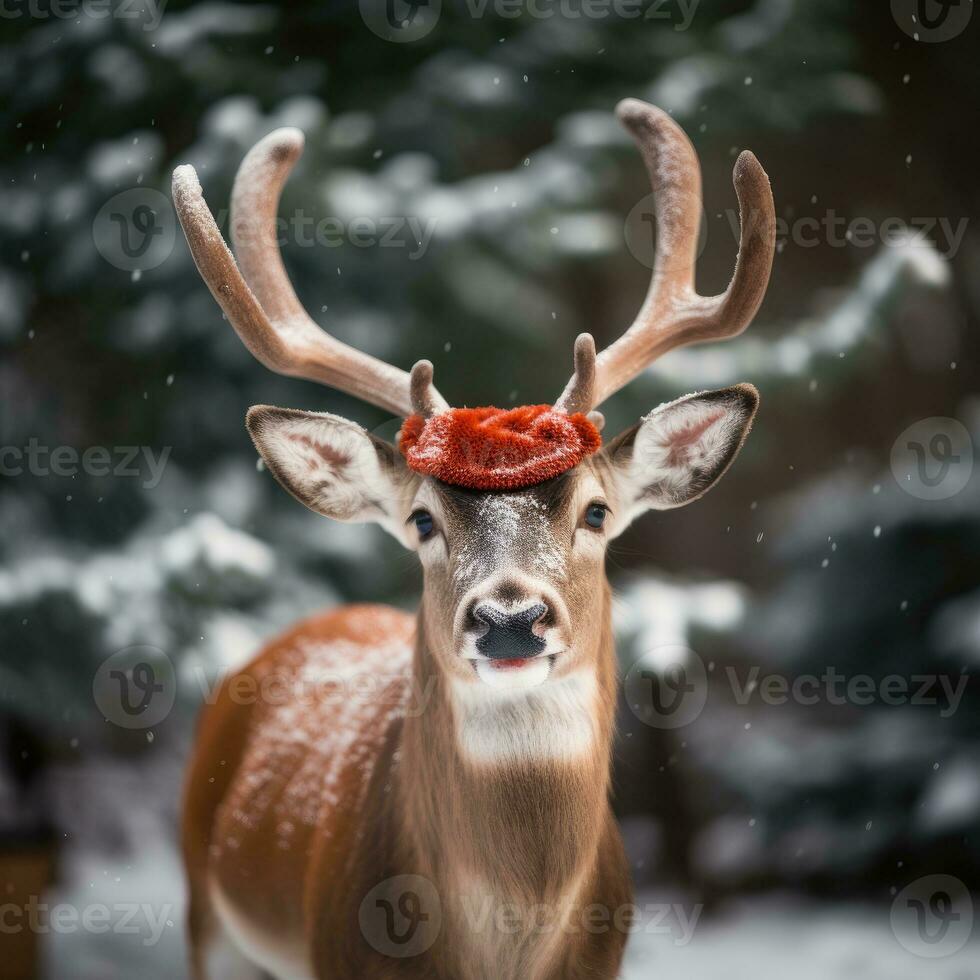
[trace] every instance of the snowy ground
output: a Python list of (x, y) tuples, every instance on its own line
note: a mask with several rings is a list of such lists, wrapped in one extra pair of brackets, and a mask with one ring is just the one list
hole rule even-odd
[(634, 936), (628, 949), (623, 980), (844, 980), (978, 980), (980, 976), (980, 936), (946, 959), (922, 959), (903, 949), (892, 932), (886, 911), (859, 906), (823, 906), (771, 900), (757, 900), (742, 904), (737, 910), (699, 924), (689, 945), (680, 946), (663, 937)]
[[(44, 898), (50, 909), (62, 903), (80, 920), (105, 906), (109, 920), (96, 918), (93, 929), (67, 923), (43, 932), (44, 980), (106, 980), (118, 977), (145, 980), (180, 980), (187, 976), (184, 928), (184, 884), (173, 836), (178, 816), (176, 787), (183, 766), (178, 752), (159, 756), (152, 765), (132, 765), (104, 759), (66, 769), (59, 775), (56, 805), (59, 826), (72, 828), (64, 848), (58, 882)], [(927, 960), (906, 951), (892, 931), (888, 906), (819, 904), (788, 894), (757, 898), (733, 904), (711, 916), (699, 915), (699, 907), (681, 894), (646, 893), (636, 898), (643, 920), (631, 937), (622, 980), (980, 980), (980, 927), (973, 928), (973, 939), (952, 956)]]
[[(920, 959), (907, 952), (896, 940), (890, 928), (887, 910), (806, 904), (787, 898), (748, 901), (724, 914), (698, 921), (686, 946), (665, 935), (633, 934), (622, 980), (886, 980), (978, 980), (980, 976), (980, 942), (977, 938), (952, 957), (935, 960)], [(69, 868), (61, 887), (49, 900), (67, 903), (82, 909), (101, 903), (112, 908), (128, 902), (144, 907), (128, 925), (133, 931), (118, 934), (119, 916), (109, 934), (93, 934), (82, 930), (46, 936), (46, 980), (101, 980), (108, 977), (138, 977), (142, 980), (178, 980), (186, 975), (183, 929), (183, 889), (177, 859), (170, 848), (150, 845), (136, 861), (114, 866), (91, 856)], [(642, 897), (639, 902), (668, 903), (669, 897), (659, 895)]]

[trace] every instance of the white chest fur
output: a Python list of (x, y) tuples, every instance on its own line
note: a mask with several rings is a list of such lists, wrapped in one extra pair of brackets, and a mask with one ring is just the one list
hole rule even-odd
[(538, 761), (574, 759), (592, 750), (597, 738), (596, 707), (598, 688), (597, 679), (593, 671), (582, 670), (527, 688), (498, 688), (478, 681), (470, 683), (454, 681), (452, 687), (452, 702), (457, 741), (462, 753), (473, 762), (492, 763), (528, 759)]

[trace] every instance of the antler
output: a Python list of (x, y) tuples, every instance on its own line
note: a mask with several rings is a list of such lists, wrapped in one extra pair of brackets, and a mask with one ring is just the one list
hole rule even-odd
[(617, 106), (617, 114), (638, 145), (653, 184), (657, 226), (657, 249), (650, 287), (636, 320), (619, 339), (597, 356), (590, 335), (580, 335), (575, 344), (575, 372), (554, 408), (571, 413), (598, 406), (669, 350), (689, 344), (733, 337), (742, 332), (754, 318), (766, 291), (775, 249), (775, 210), (768, 177), (756, 157), (746, 150), (737, 159), (733, 175), (740, 208), (740, 244), (734, 275), (724, 294), (704, 298), (695, 292), (694, 278), (701, 213), (701, 172), (696, 152), (681, 128), (665, 112), (638, 100), (626, 99)]
[(281, 190), (304, 145), (303, 134), (289, 127), (271, 133), (254, 146), (242, 162), (233, 187), (231, 213), (232, 237), (242, 270), (236, 264), (202, 196), (196, 172), (192, 166), (179, 166), (173, 174), (173, 196), (175, 207), (199, 272), (245, 345), (262, 364), (280, 374), (317, 381), (404, 417), (416, 412), (428, 416), (449, 408), (432, 384), (432, 365), (419, 361), (411, 375), (335, 339), (316, 324), (299, 302), (283, 265), (276, 239), (276, 217)]

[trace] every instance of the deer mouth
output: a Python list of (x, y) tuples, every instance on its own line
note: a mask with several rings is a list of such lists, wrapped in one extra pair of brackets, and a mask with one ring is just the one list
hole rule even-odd
[(544, 659), (549, 662), (549, 666), (553, 666), (557, 654), (551, 654), (549, 655), (537, 655), (529, 657), (520, 657), (501, 659), (491, 659), (487, 662), (493, 669), (506, 671), (511, 670), (519, 670), (527, 667)]
[(523, 688), (536, 686), (546, 680), (550, 675), (558, 654), (546, 654), (542, 653), (534, 656), (514, 658), (479, 659), (472, 661), (475, 673), (484, 684), (494, 688)]

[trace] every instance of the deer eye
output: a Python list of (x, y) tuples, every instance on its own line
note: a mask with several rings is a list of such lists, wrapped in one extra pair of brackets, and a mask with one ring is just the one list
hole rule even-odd
[(599, 529), (602, 527), (608, 512), (606, 505), (599, 503), (593, 503), (588, 506), (585, 515), (585, 521), (588, 526), (595, 529)]
[(434, 520), (429, 512), (422, 510), (418, 510), (411, 515), (410, 519), (415, 525), (418, 531), (420, 540), (425, 540), (432, 534), (434, 527)]

